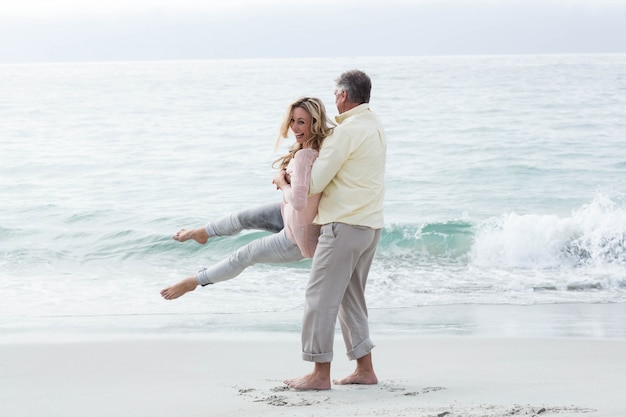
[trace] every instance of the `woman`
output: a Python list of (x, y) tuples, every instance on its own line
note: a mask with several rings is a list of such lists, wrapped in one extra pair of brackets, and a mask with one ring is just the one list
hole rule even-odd
[(197, 274), (161, 291), (161, 295), (168, 300), (175, 299), (194, 289), (199, 285), (204, 286), (234, 278), (249, 266), (259, 263), (289, 263), (313, 256), (319, 235), (320, 226), (313, 224), (321, 194), (308, 196), (311, 167), (325, 138), (332, 134), (333, 126), (327, 117), (324, 105), (318, 98), (303, 97), (293, 102), (287, 109), (276, 144), (287, 137), (290, 129), (294, 133), (296, 141), (287, 154), (276, 160), (274, 166), (278, 165), (279, 171), (272, 181), (284, 195), (281, 204), (268, 204), (241, 211), (209, 223), (205, 227), (188, 230), (184, 229), (175, 234), (174, 239), (181, 242), (192, 239), (204, 245), (210, 237), (236, 234), (244, 229), (258, 229), (270, 231), (275, 234), (258, 239), (240, 248), (228, 258), (209, 268), (202, 268)]

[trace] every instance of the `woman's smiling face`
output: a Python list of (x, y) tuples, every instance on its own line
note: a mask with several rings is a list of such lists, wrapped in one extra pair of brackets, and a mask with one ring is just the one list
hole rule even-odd
[(312, 119), (309, 113), (304, 109), (300, 107), (297, 107), (292, 111), (290, 127), (293, 132), (298, 143), (302, 144), (306, 142), (311, 136), (311, 129)]

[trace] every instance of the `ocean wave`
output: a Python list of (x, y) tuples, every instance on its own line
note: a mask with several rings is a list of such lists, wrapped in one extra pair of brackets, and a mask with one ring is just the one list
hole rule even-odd
[(412, 256), (430, 258), (436, 257), (444, 259), (456, 259), (466, 256), (471, 249), (474, 240), (475, 228), (472, 223), (460, 220), (452, 220), (445, 222), (418, 224), (393, 224), (385, 226), (379, 244), (378, 253), (384, 256), (396, 256), (401, 257)]
[(593, 266), (598, 267), (616, 266), (621, 268), (626, 267), (626, 206), (621, 198), (612, 198), (599, 194), (592, 202), (572, 211), (571, 216), (563, 217), (552, 215), (529, 214), (521, 215), (514, 213), (504, 214), (476, 226), (475, 239), (471, 251), (471, 262), (475, 265), (508, 268), (547, 268)]
[(626, 268), (626, 205), (622, 199), (599, 195), (592, 201), (573, 211), (569, 217), (545, 214), (527, 214), (507, 213), (478, 222), (462, 220), (421, 224), (399, 224), (387, 225), (384, 229), (377, 255), (385, 259), (410, 259), (417, 263), (439, 261), (445, 263), (455, 262), (482, 268), (521, 269), (544, 269), (589, 267), (604, 268), (613, 267)]
[[(376, 257), (386, 261), (413, 264), (442, 262), (501, 269), (520, 268), (539, 269), (613, 266), (621, 268), (626, 267), (626, 205), (623, 199), (599, 195), (594, 200), (573, 211), (570, 216), (507, 213), (478, 222), (464, 219), (453, 219), (443, 222), (387, 224), (383, 230)], [(61, 249), (64, 260), (74, 255), (80, 263), (95, 261), (121, 262), (160, 259), (166, 262), (171, 259), (184, 258), (210, 261), (227, 256), (240, 247), (269, 233), (260, 231), (248, 231), (232, 236), (213, 238), (204, 246), (191, 241), (182, 243), (173, 240), (171, 236), (126, 228), (120, 230), (91, 235), (84, 230), (79, 233), (68, 231), (55, 236), (47, 256), (54, 256)], [(19, 254), (21, 261), (30, 252), (42, 257), (41, 251), (13, 245), (5, 254)], [(2, 234), (9, 238), (17, 232), (4, 228)]]

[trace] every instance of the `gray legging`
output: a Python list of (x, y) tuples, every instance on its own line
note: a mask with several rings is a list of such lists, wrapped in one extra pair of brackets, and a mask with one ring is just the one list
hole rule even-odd
[(303, 256), (298, 246), (287, 238), (284, 228), (280, 202), (252, 207), (221, 218), (213, 222), (209, 222), (205, 227), (209, 237), (233, 235), (245, 229), (255, 229), (268, 231), (274, 234), (260, 238), (238, 249), (229, 257), (208, 268), (204, 268), (197, 272), (196, 276), (198, 283), (204, 286), (236, 277), (248, 267), (258, 263), (289, 263), (301, 260)]

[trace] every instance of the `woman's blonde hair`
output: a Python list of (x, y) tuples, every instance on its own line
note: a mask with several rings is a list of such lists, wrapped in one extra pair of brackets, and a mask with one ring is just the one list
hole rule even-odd
[[(325, 107), (322, 101), (318, 98), (306, 97), (301, 97), (289, 105), (280, 128), (279, 135), (276, 141), (275, 148), (276, 150), (283, 139), (288, 138), (293, 112), (298, 107), (304, 109), (311, 117), (311, 137), (304, 143), (308, 146), (319, 151), (324, 139), (332, 134), (335, 125), (327, 118)], [(291, 160), (297, 151), (303, 148), (303, 144), (297, 142), (289, 149), (289, 153), (277, 159), (272, 166), (284, 169)]]

